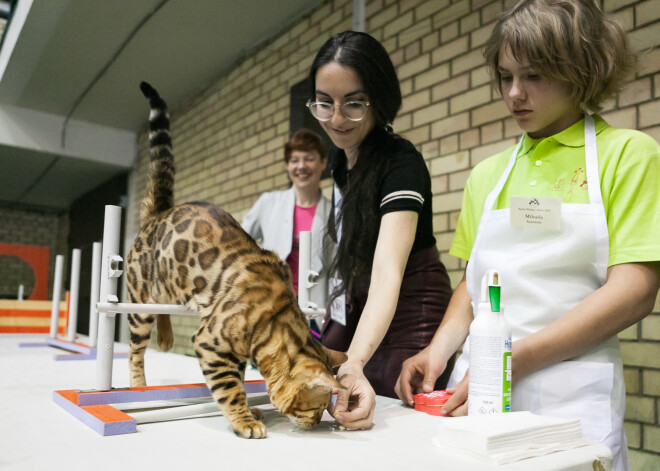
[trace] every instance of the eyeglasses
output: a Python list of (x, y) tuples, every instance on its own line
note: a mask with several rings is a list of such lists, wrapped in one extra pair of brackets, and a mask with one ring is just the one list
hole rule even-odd
[[(352, 121), (360, 121), (366, 116), (367, 108), (371, 104), (367, 101), (349, 101), (340, 106), (341, 113), (348, 119)], [(323, 122), (328, 121), (334, 116), (335, 108), (334, 104), (323, 102), (313, 102), (309, 99), (306, 104), (313, 116), (318, 120)]]

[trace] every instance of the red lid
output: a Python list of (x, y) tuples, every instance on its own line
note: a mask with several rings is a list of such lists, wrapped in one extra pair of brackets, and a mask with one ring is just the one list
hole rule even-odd
[(438, 391), (434, 391), (430, 393), (421, 393), (414, 395), (414, 408), (419, 411), (427, 413), (431, 415), (440, 416), (449, 416), (449, 414), (443, 414), (441, 411), (442, 407), (441, 406), (445, 404), (452, 394), (443, 389)]
[(421, 393), (414, 395), (414, 400), (415, 404), (433, 405), (434, 406), (441, 405), (445, 404), (452, 394), (443, 389), (438, 391), (434, 391), (430, 393)]

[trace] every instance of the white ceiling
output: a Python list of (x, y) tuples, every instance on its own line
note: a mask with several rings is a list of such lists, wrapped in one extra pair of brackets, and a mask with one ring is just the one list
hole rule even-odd
[(243, 56), (268, 40), (319, 5), (323, 0), (135, 0), (129, 2), (93, 0), (19, 0), (10, 23), (6, 26), (0, 57), (0, 205), (30, 205), (63, 210), (75, 199), (133, 164), (136, 135), (145, 125), (148, 113), (138, 86), (142, 79), (151, 82), (168, 100), (171, 107), (208, 86), (214, 79), (230, 70)]

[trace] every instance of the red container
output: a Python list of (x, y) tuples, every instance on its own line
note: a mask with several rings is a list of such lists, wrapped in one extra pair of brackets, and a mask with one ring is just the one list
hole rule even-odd
[(441, 411), (442, 407), (453, 394), (443, 390), (438, 391), (434, 391), (430, 393), (421, 393), (414, 395), (414, 409), (431, 415), (438, 416), (449, 417), (449, 414), (443, 414)]

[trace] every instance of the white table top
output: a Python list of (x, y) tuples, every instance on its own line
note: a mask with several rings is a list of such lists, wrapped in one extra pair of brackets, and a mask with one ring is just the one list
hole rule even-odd
[[(379, 396), (372, 429), (361, 431), (342, 431), (326, 411), (321, 423), (311, 431), (298, 431), (289, 420), (270, 406), (264, 407), (268, 438), (261, 440), (240, 439), (233, 434), (227, 421), (221, 415), (138, 425), (138, 433), (102, 437), (53, 402), (52, 391), (64, 389), (94, 389), (95, 365), (94, 360), (54, 361), (52, 356), (63, 351), (48, 347), (19, 347), (20, 342), (39, 342), (46, 338), (42, 335), (0, 334), (0, 400), (2, 404), (0, 423), (0, 467), (3, 471), (63, 469), (71, 470), (142, 469), (196, 469), (249, 470), (290, 470), (307, 469), (335, 471), (339, 469), (366, 470), (454, 469), (488, 471), (592, 470), (594, 460), (600, 460), (604, 470), (611, 470), (611, 453), (605, 446), (597, 444), (502, 466), (493, 466), (440, 450), (430, 444), (440, 419), (404, 406), (397, 400)], [(160, 385), (204, 382), (196, 358), (148, 350), (145, 362), (149, 385)], [(114, 359), (113, 370), (113, 387), (128, 387), (128, 359)], [(128, 351), (125, 345), (116, 347), (116, 352)]]

